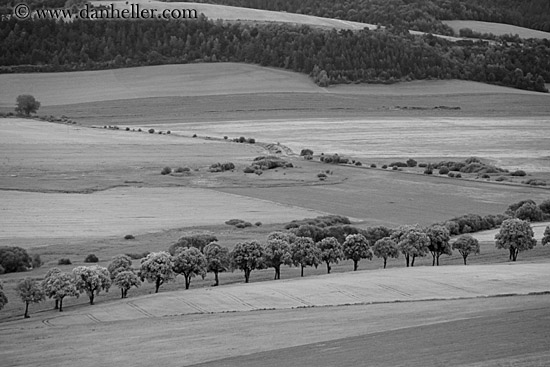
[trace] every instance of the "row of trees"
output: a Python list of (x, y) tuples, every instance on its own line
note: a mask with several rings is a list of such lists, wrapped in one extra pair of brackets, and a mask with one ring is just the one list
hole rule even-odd
[(546, 92), (545, 81), (550, 80), (550, 40), (531, 40), (508, 42), (453, 42), (432, 36), (414, 36), (405, 31), (385, 30), (338, 31), (279, 24), (254, 25), (213, 22), (202, 16), (192, 21), (177, 21), (137, 20), (130, 22), (120, 22), (105, 20), (62, 22), (43, 20), (20, 22), (13, 20), (0, 22), (0, 72), (62, 71), (99, 69), (149, 65), (223, 61), (244, 62), (287, 69), (308, 74), (320, 85), (348, 83), (391, 83), (407, 80), (430, 79), (456, 79), (471, 80)]
[[(41, 283), (28, 277), (17, 283), (16, 291), (25, 305), (24, 317), (28, 318), (29, 304), (42, 302), (46, 297), (55, 299), (55, 309), (63, 310), (63, 300), (67, 297), (79, 297), (81, 293), (86, 293), (92, 306), (96, 296), (102, 291), (108, 291), (113, 283), (121, 289), (121, 298), (126, 298), (129, 290), (145, 280), (155, 284), (155, 294), (163, 284), (174, 279), (179, 274), (184, 276), (186, 290), (190, 285), (191, 279), (197, 276), (205, 277), (207, 272), (215, 273), (215, 287), (219, 284), (218, 273), (236, 269), (243, 271), (248, 284), (252, 270), (271, 268), (275, 270), (275, 280), (280, 279), (280, 268), (284, 265), (300, 267), (302, 278), (306, 267), (327, 264), (327, 273), (331, 273), (331, 266), (343, 259), (353, 260), (354, 271), (358, 269), (358, 263), (364, 259), (372, 260), (374, 255), (384, 260), (384, 269), (388, 258), (398, 258), (400, 253), (404, 255), (407, 267), (414, 266), (415, 259), (432, 253), (433, 265), (439, 265), (439, 257), (444, 254), (451, 255), (453, 249), (459, 251), (463, 258), (465, 266), (469, 254), (480, 252), (479, 242), (469, 234), (459, 236), (451, 247), (449, 231), (445, 227), (437, 225), (426, 228), (418, 226), (401, 226), (372, 244), (361, 234), (348, 234), (342, 244), (334, 237), (326, 237), (315, 243), (311, 237), (298, 236), (293, 232), (302, 232), (307, 225), (302, 225), (296, 229), (285, 232), (272, 232), (264, 245), (256, 241), (240, 242), (231, 252), (214, 241), (200, 249), (188, 243), (188, 247), (174, 247), (175, 255), (165, 252), (151, 253), (141, 260), (139, 272), (133, 269), (131, 259), (125, 255), (116, 256), (106, 269), (98, 265), (75, 267), (72, 272), (63, 272), (58, 268), (50, 269)], [(533, 248), (537, 243), (529, 222), (515, 218), (504, 221), (495, 239), (496, 247), (508, 250), (510, 261), (516, 261), (519, 253)], [(0, 282), (0, 310), (8, 302)], [(542, 245), (550, 244), (550, 225), (543, 234)]]

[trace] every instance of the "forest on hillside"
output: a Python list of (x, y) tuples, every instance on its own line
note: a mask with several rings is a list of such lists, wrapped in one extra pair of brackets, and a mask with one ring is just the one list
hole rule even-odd
[(259, 25), (227, 24), (220, 21), (211, 21), (202, 16), (196, 20), (183, 22), (151, 20), (132, 21), (82, 20), (71, 22), (58, 22), (50, 20), (19, 21), (13, 20), (0, 22), (0, 73), (22, 72), (88, 70), (149, 65), (201, 62), (243, 62), (282, 68), (308, 74), (321, 86), (345, 83), (393, 83), (399, 81), (422, 79), (460, 79), (484, 82), (530, 90), (546, 92), (545, 81), (550, 81), (550, 40), (521, 40), (512, 38), (499, 42), (453, 42), (429, 35), (417, 36), (388, 30), (336, 31), (277, 24)]
[(550, 32), (550, 1), (546, 0), (401, 0), (348, 0), (342, 1), (322, 0), (196, 0), (196, 2), (208, 3), (305, 14), (389, 26), (448, 35), (453, 35), (453, 31), (440, 21), (444, 20), (473, 20), (503, 23)]

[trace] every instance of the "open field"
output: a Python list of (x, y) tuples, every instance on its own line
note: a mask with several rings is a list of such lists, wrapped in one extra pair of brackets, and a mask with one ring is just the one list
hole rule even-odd
[(531, 29), (517, 26), (500, 23), (496, 23), (468, 20), (446, 20), (442, 22), (452, 28), (457, 35), (460, 29), (467, 28), (479, 33), (490, 33), (498, 36), (503, 35), (517, 35), (521, 38), (527, 38), (550, 39), (550, 33)]
[[(177, 360), (180, 365), (188, 366), (208, 361), (214, 365), (249, 365), (251, 359), (265, 358), (267, 365), (283, 364), (288, 365), (302, 358), (323, 353), (325, 361), (316, 361), (315, 365), (324, 366), (334, 365), (333, 358), (345, 355), (343, 365), (355, 365), (367, 357), (386, 365), (462, 365), (469, 363), (499, 361), (510, 358), (520, 361), (540, 362), (548, 358), (548, 295), (484, 298), (489, 295), (548, 291), (549, 276), (547, 264), (515, 264), (509, 265), (399, 269), (339, 274), (295, 280), (165, 293), (88, 306), (69, 308), (62, 314), (50, 311), (33, 314), (29, 320), (0, 323), (0, 337), (3, 347), (0, 355), (7, 366), (27, 366), (39, 364), (65, 366), (75, 363), (71, 356), (79, 355), (79, 365), (85, 367), (109, 362), (135, 366), (150, 365), (153, 358), (157, 364), (170, 365)], [(352, 304), (389, 300), (409, 301), (405, 303), (388, 303), (333, 307), (311, 307), (315, 305)], [(267, 307), (276, 309), (254, 312), (242, 311)], [(482, 345), (472, 335), (485, 335)], [(40, 343), (27, 344), (28, 338), (40, 339)], [(444, 300), (417, 302), (413, 300), (434, 298)], [(310, 306), (304, 309), (284, 309), (301, 305)], [(445, 301), (463, 296), (471, 299)], [(220, 313), (224, 310), (237, 310), (237, 313)], [(203, 303), (210, 297), (216, 302)], [(395, 353), (396, 348), (408, 353)], [(361, 348), (352, 346), (359, 341)]]

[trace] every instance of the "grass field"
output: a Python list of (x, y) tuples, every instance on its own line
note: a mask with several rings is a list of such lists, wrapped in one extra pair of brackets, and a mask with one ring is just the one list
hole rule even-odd
[(442, 22), (450, 27), (458, 34), (460, 29), (467, 28), (479, 33), (490, 33), (498, 36), (505, 35), (517, 35), (521, 38), (527, 38), (550, 39), (550, 33), (531, 29), (517, 26), (500, 23), (495, 23), (467, 20), (447, 20)]

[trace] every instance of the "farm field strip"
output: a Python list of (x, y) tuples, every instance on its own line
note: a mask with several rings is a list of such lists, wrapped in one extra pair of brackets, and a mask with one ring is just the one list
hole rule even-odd
[[(413, 157), (417, 159), (433, 157), (465, 157), (476, 156), (493, 160), (497, 166), (513, 169), (521, 168), (529, 170), (550, 171), (550, 161), (545, 159), (550, 156), (549, 140), (550, 126), (548, 118), (461, 118), (411, 117), (409, 118), (335, 119), (297, 119), (250, 121), (228, 121), (205, 123), (160, 124), (159, 127), (182, 133), (191, 131), (203, 136), (252, 136), (262, 142), (280, 142), (297, 152), (306, 147), (312, 149), (317, 153), (349, 155), (353, 157), (371, 159), (383, 157), (392, 158)], [(528, 167), (520, 166), (519, 163), (529, 165)]]
[(250, 222), (279, 223), (306, 217), (315, 217), (327, 213), (259, 199), (253, 199), (231, 194), (225, 194), (207, 189), (180, 187), (171, 188), (117, 188), (88, 194), (42, 193), (10, 191), (3, 191), (0, 220), (0, 239), (41, 237), (48, 238), (89, 236), (94, 237), (102, 237), (114, 235), (139, 234), (174, 228), (219, 224), (236, 217)]
[(97, 304), (93, 308), (85, 307), (70, 310), (48, 319), (48, 326), (66, 326), (91, 322), (89, 315), (100, 322), (111, 322), (141, 318), (204, 313), (230, 312), (272, 309), (285, 309), (318, 306), (329, 306), (407, 301), (485, 297), (506, 294), (525, 294), (546, 292), (550, 291), (550, 270), (547, 263), (519, 263), (513, 264), (402, 268), (386, 269), (342, 273), (271, 282), (229, 285), (221, 287), (195, 289), (142, 296), (119, 301)]
[(550, 39), (550, 33), (512, 25), (501, 23), (496, 23), (468, 20), (444, 20), (443, 23), (449, 26), (458, 34), (460, 29), (467, 28), (479, 33), (490, 33), (498, 36), (503, 35), (519, 35), (520, 38), (527, 38)]

